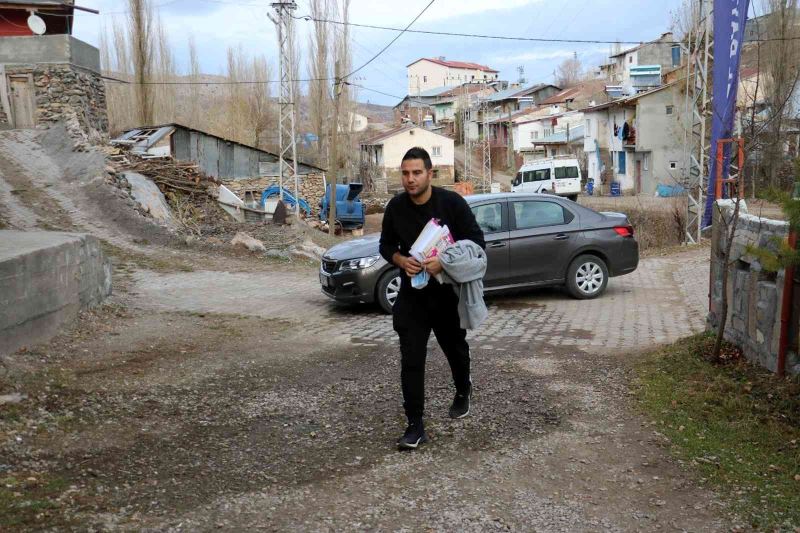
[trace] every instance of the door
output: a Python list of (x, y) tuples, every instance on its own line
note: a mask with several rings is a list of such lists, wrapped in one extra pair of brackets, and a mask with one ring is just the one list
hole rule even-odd
[(563, 280), (571, 250), (579, 244), (580, 234), (579, 220), (575, 213), (563, 206), (557, 200), (523, 200), (509, 203), (510, 230), (509, 235), (509, 284), (540, 283)]
[(508, 277), (509, 255), (509, 246), (508, 241), (509, 235), (507, 206), (505, 202), (494, 202), (471, 206), (472, 211), (483, 233), (486, 244), (487, 262), (487, 271), (484, 277), (484, 287), (490, 287), (503, 285)]
[(635, 186), (637, 195), (642, 193), (642, 160), (636, 160), (635, 167)]
[(29, 129), (34, 128), (34, 93), (32, 76), (28, 75), (9, 75), (8, 79), (10, 91), (11, 122), (13, 127), (19, 129)]

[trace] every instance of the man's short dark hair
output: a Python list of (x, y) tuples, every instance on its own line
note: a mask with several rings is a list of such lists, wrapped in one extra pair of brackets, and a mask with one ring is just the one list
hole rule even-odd
[(427, 151), (423, 148), (419, 147), (414, 147), (409, 149), (403, 157), (402, 161), (410, 160), (414, 160), (418, 159), (423, 161), (426, 170), (431, 170), (433, 166), (430, 156)]

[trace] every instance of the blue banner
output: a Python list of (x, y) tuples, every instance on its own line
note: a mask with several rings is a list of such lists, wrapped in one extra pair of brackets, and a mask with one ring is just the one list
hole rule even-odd
[[(704, 228), (711, 225), (713, 204), (715, 200), (717, 167), (717, 140), (732, 137), (735, 117), (739, 79), (739, 71), (741, 48), (744, 43), (744, 32), (750, 0), (714, 0), (713, 16), (714, 34), (714, 53), (711, 138), (708, 171), (708, 185), (703, 223)], [(730, 145), (726, 145), (723, 167), (723, 179), (728, 177), (728, 165), (730, 158)]]

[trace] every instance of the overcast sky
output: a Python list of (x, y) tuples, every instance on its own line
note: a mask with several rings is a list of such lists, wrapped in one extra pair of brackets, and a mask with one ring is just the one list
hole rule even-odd
[[(634, 41), (650, 40), (669, 30), (672, 12), (681, 4), (679, 0), (437, 0), (412, 28), (426, 30), (516, 36)], [(363, 86), (393, 95), (404, 96), (407, 88), (405, 66), (419, 58), (444, 56), (448, 59), (482, 63), (499, 70), (501, 79), (517, 80), (519, 66), (523, 66), (529, 82), (552, 82), (554, 70), (561, 61), (576, 52), (585, 65), (599, 65), (609, 53), (609, 45), (585, 44), (546, 44), (489, 40), (459, 37), (404, 34), (390, 49), (357, 75), (355, 81)], [(193, 35), (197, 43), (204, 73), (223, 74), (227, 47), (241, 45), (247, 53), (265, 53), (277, 73), (277, 42), (274, 25), (267, 17), (269, 2), (256, 0), (152, 0), (161, 17), (181, 67), (186, 65), (188, 38)], [(350, 20), (357, 23), (405, 27), (430, 0), (352, 0)], [(98, 46), (100, 33), (115, 21), (124, 19), (126, 0), (77, 0), (77, 4), (101, 10), (100, 16), (77, 12), (74, 34), (81, 39)], [(360, 66), (395, 36), (396, 32), (358, 28), (352, 28), (354, 66)], [(358, 95), (359, 100), (394, 106), (398, 99), (363, 90)], [(301, 55), (306, 56), (307, 35), (312, 22), (297, 21)], [(308, 0), (298, 0), (298, 15), (309, 14)], [(305, 77), (308, 71), (303, 65), (300, 76)]]

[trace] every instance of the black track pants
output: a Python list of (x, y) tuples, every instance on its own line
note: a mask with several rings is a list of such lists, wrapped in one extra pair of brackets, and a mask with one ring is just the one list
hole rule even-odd
[(393, 321), (395, 331), (399, 334), (401, 357), (401, 379), (405, 413), (409, 420), (423, 416), (425, 396), (424, 389), (425, 368), (427, 353), (427, 344), (432, 331), (449, 362), (456, 390), (464, 393), (468, 390), (470, 382), (470, 363), (469, 346), (466, 340), (466, 331), (460, 327), (457, 305), (458, 300), (451, 286), (432, 286), (418, 294), (408, 293), (401, 293), (395, 306)]

